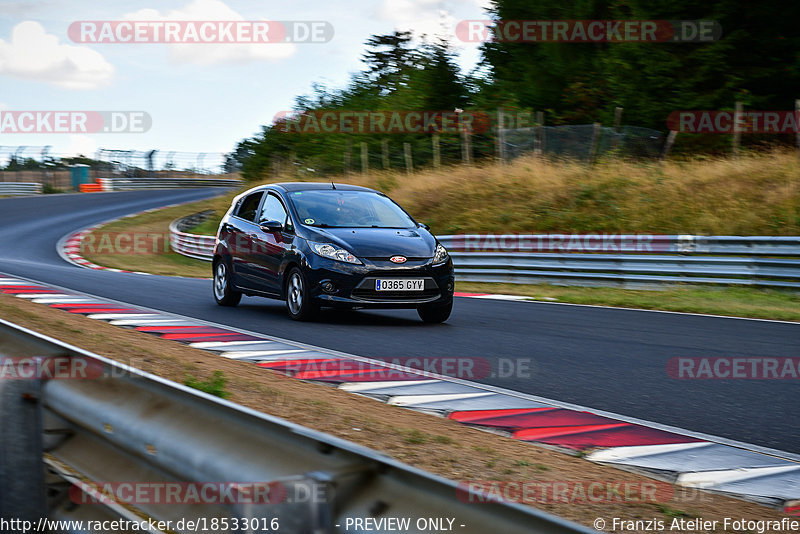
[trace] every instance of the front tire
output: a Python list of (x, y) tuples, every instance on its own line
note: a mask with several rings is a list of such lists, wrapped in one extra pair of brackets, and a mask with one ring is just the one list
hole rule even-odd
[(224, 260), (220, 259), (214, 264), (213, 289), (214, 298), (218, 305), (223, 306), (234, 306), (238, 305), (243, 294), (234, 290), (231, 283), (230, 270)]
[(318, 314), (319, 310), (319, 306), (312, 302), (310, 291), (305, 277), (302, 272), (298, 267), (293, 267), (289, 273), (286, 285), (286, 304), (287, 312), (290, 318), (297, 321), (306, 321), (315, 318)]
[(442, 305), (424, 305), (417, 308), (418, 313), (423, 322), (433, 324), (445, 322), (451, 314), (453, 305), (452, 299), (448, 304)]

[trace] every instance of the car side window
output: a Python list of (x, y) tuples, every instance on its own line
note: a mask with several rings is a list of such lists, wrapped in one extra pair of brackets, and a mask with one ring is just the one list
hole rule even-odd
[(259, 224), (261, 224), (271, 220), (278, 221), (286, 226), (287, 222), (287, 213), (280, 200), (274, 194), (268, 194), (267, 198), (264, 204), (259, 220)]
[(263, 192), (257, 192), (249, 195), (240, 203), (236, 216), (243, 219), (254, 222), (255, 220), (259, 205), (263, 196)]

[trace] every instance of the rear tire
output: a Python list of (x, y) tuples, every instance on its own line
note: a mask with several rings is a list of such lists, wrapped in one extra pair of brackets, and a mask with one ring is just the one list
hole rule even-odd
[(301, 270), (297, 267), (293, 267), (289, 273), (286, 284), (286, 304), (287, 312), (290, 318), (297, 321), (306, 321), (314, 319), (319, 314), (319, 306), (312, 301), (309, 288), (305, 277)]
[(235, 306), (239, 304), (242, 294), (232, 288), (230, 270), (224, 259), (220, 259), (214, 264), (213, 275), (213, 292), (215, 300), (219, 306)]
[(442, 305), (424, 305), (417, 308), (418, 313), (423, 322), (433, 324), (445, 322), (451, 314), (453, 305), (452, 300), (448, 304)]

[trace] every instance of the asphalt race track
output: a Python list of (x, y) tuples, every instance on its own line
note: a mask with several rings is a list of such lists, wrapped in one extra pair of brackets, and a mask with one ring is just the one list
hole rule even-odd
[(208, 189), (65, 195), (0, 199), (0, 272), (24, 277), (122, 301), (369, 357), (478, 357), (488, 359), (497, 370), (506, 362), (531, 360), (530, 377), (486, 377), (480, 381), (523, 392), (799, 454), (800, 380), (675, 380), (666, 373), (667, 361), (675, 357), (800, 357), (800, 325), (772, 322), (537, 303), (458, 298), (450, 321), (443, 325), (422, 325), (414, 311), (327, 312), (317, 323), (298, 323), (288, 320), (281, 302), (245, 297), (238, 309), (220, 308), (213, 301), (210, 281), (85, 270), (62, 261), (56, 251), (57, 241), (67, 233), (108, 219), (154, 207), (212, 196), (218, 192)]

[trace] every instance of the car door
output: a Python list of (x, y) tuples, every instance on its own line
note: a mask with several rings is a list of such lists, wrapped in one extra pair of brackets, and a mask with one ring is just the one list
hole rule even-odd
[[(280, 270), (287, 252), (291, 249), (294, 237), (291, 219), (282, 201), (275, 192), (269, 192), (263, 202), (257, 221), (257, 227), (253, 240), (253, 248), (252, 269), (254, 282), (259, 290), (276, 295), (281, 293), (280, 280)], [(263, 225), (270, 221), (277, 221), (283, 226), (279, 229), (269, 230)]]
[(257, 230), (256, 220), (264, 195), (264, 191), (257, 191), (243, 198), (228, 221), (229, 245), (231, 252), (234, 281), (235, 286), (246, 288), (254, 288), (253, 260), (253, 239)]

